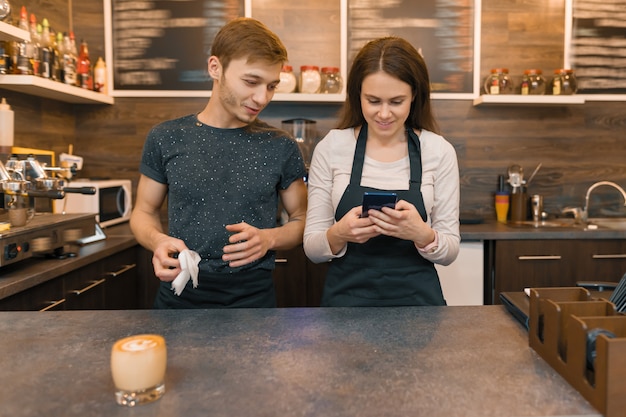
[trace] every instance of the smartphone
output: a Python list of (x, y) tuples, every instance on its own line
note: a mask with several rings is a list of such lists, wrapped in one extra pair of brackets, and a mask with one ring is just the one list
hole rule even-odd
[(362, 211), (361, 217), (367, 217), (369, 208), (370, 209), (380, 210), (384, 207), (396, 208), (395, 207), (397, 200), (397, 194), (392, 192), (366, 192), (363, 194)]

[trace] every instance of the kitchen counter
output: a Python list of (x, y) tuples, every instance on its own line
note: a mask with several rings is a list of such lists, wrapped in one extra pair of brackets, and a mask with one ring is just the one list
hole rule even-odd
[[(132, 234), (128, 222), (105, 229), (107, 239), (83, 246), (69, 246), (67, 250), (76, 252), (78, 256), (61, 260), (57, 259), (31, 258), (18, 263), (0, 268), (0, 300), (58, 277), (137, 245), (137, 241)], [(462, 224), (460, 229), (462, 241), (514, 240), (539, 239), (626, 239), (626, 230), (612, 230), (608, 229), (586, 230), (579, 228), (546, 228), (536, 229), (528, 227), (512, 227), (499, 223), (494, 220), (478, 224)]]
[(483, 223), (477, 224), (462, 224), (460, 228), (461, 238), (464, 241), (493, 240), (517, 240), (540, 239), (626, 239), (626, 230), (621, 230), (605, 228), (599, 228), (595, 230), (591, 230), (581, 227), (549, 227), (535, 228), (528, 226), (516, 226), (500, 223), (494, 220), (487, 220)]
[[(500, 306), (472, 307), (336, 308), (285, 309), (85, 311), (68, 312), (0, 312), (0, 355), (2, 362), (0, 400), (3, 415), (18, 417), (50, 415), (59, 416), (254, 416), (397, 416), (421, 415), (433, 417), (544, 416), (600, 416), (597, 411), (529, 346), (527, 332)], [(165, 336), (168, 352), (165, 395), (159, 401), (129, 410), (116, 404), (110, 369), (110, 349), (117, 339), (139, 333), (157, 333)]]
[(104, 229), (107, 239), (82, 246), (72, 245), (66, 245), (66, 251), (76, 253), (77, 257), (70, 257), (63, 259), (49, 259), (41, 257), (32, 257), (14, 264), (8, 265), (0, 268), (0, 300), (85, 266), (121, 251), (137, 245), (137, 242), (131, 232), (128, 223)]

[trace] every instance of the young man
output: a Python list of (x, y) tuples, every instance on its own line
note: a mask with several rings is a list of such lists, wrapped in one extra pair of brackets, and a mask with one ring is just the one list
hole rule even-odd
[[(161, 282), (154, 308), (275, 307), (275, 296), (272, 276), (275, 250), (291, 248), (301, 243), (306, 215), (306, 187), (303, 181), (305, 171), (301, 155), (296, 143), (279, 131), (257, 120), (258, 115), (273, 97), (283, 63), (287, 61), (287, 51), (279, 38), (260, 22), (249, 18), (238, 18), (225, 25), (215, 37), (208, 62), (208, 71), (213, 80), (212, 98), (200, 113), (164, 122), (154, 127), (148, 135), (144, 148), (140, 168), (141, 173), (135, 206), (131, 218), (131, 228), (140, 244), (154, 253), (153, 260), (154, 272)], [(172, 283), (181, 271), (181, 264), (175, 255), (187, 249), (197, 252), (200, 257), (197, 289), (189, 281), (179, 296), (172, 291)], [(290, 219), (283, 226), (276, 226), (278, 197)], [(168, 233), (164, 231), (160, 221), (160, 209), (167, 196), (168, 204)]]

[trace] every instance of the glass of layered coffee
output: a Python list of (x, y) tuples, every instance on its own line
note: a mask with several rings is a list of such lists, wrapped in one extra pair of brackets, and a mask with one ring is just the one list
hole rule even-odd
[(166, 369), (166, 360), (167, 356), (165, 340), (162, 336), (153, 334), (140, 334), (118, 340), (113, 346), (111, 356), (111, 369), (116, 391), (115, 394), (117, 403), (124, 406), (133, 406), (151, 402), (160, 398), (165, 392), (165, 385), (164, 381)]

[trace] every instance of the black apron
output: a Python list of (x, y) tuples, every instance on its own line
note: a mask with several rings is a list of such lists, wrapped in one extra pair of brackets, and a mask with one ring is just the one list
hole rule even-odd
[(190, 279), (180, 296), (177, 296), (171, 288), (171, 282), (161, 282), (153, 307), (159, 309), (222, 308), (255, 308), (276, 307), (276, 300), (272, 272), (267, 270), (253, 270), (227, 274), (208, 273), (201, 271), (199, 272), (197, 289), (193, 287)]
[[(433, 263), (423, 258), (412, 241), (380, 235), (362, 244), (348, 242), (346, 254), (340, 258), (333, 259), (329, 266), (321, 306), (397, 306), (420, 305), (445, 305), (439, 279)], [(392, 191), (397, 192), (398, 197), (415, 205), (423, 220), (428, 220), (421, 191), (422, 169), (419, 139), (412, 129), (407, 129), (410, 166), (410, 190), (381, 190), (360, 186), (364, 161), (367, 136), (367, 125), (363, 124), (358, 137), (354, 157), (350, 181), (338, 205), (335, 216), (337, 222), (354, 207), (361, 204), (363, 192)]]

